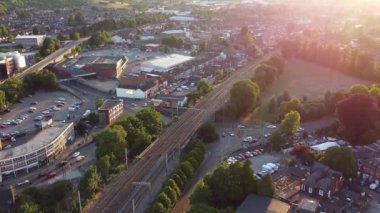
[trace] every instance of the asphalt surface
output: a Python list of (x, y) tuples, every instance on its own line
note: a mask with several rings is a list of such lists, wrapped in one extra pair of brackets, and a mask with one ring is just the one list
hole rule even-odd
[(179, 117), (178, 121), (166, 129), (158, 140), (148, 149), (142, 154), (140, 159), (135, 164), (130, 166), (127, 170), (122, 171), (105, 189), (97, 202), (89, 208), (89, 212), (127, 212), (132, 211), (126, 206), (130, 198), (131, 192), (133, 189), (133, 182), (141, 181), (148, 172), (157, 165), (156, 163), (160, 161), (161, 157), (176, 150), (180, 145), (181, 148), (185, 147), (191, 137), (200, 126), (211, 117), (216, 110), (223, 104), (228, 97), (230, 89), (236, 81), (243, 79), (251, 78), (253, 75), (252, 70), (263, 61), (269, 58), (270, 55), (267, 55), (254, 62), (240, 70), (235, 71), (235, 73), (223, 82), (222, 85), (216, 88), (199, 101), (194, 108), (202, 110), (188, 110)]

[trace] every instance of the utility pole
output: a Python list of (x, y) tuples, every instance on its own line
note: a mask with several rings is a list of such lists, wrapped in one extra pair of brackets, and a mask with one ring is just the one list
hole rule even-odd
[(166, 171), (169, 172), (168, 159), (168, 154), (166, 151), (165, 158)]
[(78, 198), (79, 208), (79, 212), (81, 213), (82, 211), (81, 200), (80, 196), (80, 192), (78, 189)]
[(132, 207), (133, 213), (135, 213), (135, 199), (132, 199)]
[(125, 160), (126, 168), (128, 168), (128, 161), (127, 148), (125, 148)]

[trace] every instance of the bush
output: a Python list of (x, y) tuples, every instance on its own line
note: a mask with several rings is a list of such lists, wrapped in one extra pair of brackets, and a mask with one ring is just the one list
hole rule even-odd
[(198, 129), (197, 134), (198, 138), (207, 143), (215, 141), (218, 139), (218, 135), (214, 126), (212, 123), (209, 122), (204, 124)]

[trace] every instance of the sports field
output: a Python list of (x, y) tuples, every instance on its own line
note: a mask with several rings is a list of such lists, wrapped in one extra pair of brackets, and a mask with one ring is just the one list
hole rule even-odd
[(271, 121), (274, 116), (268, 115), (265, 109), (271, 97), (281, 95), (285, 90), (289, 91), (292, 98), (297, 98), (302, 99), (305, 95), (310, 100), (322, 99), (326, 91), (331, 90), (329, 91), (349, 90), (350, 87), (355, 84), (363, 84), (370, 85), (374, 82), (359, 79), (331, 69), (311, 63), (296, 59), (286, 60), (286, 62), (284, 74), (266, 91), (262, 93), (262, 107), (256, 111), (254, 117), (265, 120)]

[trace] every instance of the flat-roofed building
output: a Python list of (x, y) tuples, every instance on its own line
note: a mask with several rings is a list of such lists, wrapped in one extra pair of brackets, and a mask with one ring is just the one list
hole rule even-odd
[(42, 46), (43, 43), (46, 37), (46, 35), (17, 35), (15, 39), (15, 44), (17, 45), (21, 45), (24, 47), (34, 47), (32, 46), (38, 47)]
[(74, 123), (54, 123), (52, 126), (45, 129), (40, 132), (29, 141), (26, 143), (16, 147), (0, 151), (0, 170), (2, 175), (6, 174), (6, 175), (14, 173), (15, 176), (16, 172), (21, 170), (25, 170), (29, 173), (29, 169), (39, 166), (41, 162), (46, 161), (56, 156), (66, 148), (66, 142), (74, 140)]
[(187, 31), (180, 29), (175, 29), (173, 30), (168, 30), (161, 32), (161, 36), (163, 37), (167, 37), (171, 36), (180, 37), (186, 38), (190, 36), (190, 33)]
[(85, 65), (82, 69), (87, 71), (90, 72), (95, 72), (98, 79), (106, 79), (119, 78), (123, 71), (127, 66), (128, 58), (126, 57), (97, 57), (91, 62)]
[(140, 67), (142, 71), (147, 72), (168, 72), (176, 68), (177, 67), (187, 63), (193, 60), (195, 58), (194, 57), (176, 54), (173, 54), (165, 56), (156, 58), (142, 63)]
[(109, 125), (113, 123), (123, 114), (124, 110), (123, 101), (115, 100), (105, 100), (101, 107), (98, 110), (100, 121), (100, 123), (104, 124)]

